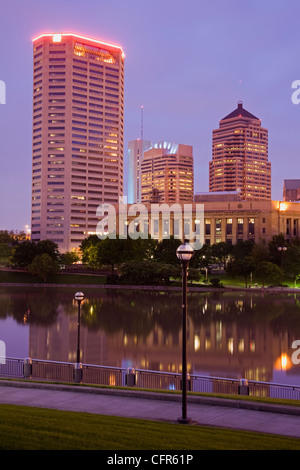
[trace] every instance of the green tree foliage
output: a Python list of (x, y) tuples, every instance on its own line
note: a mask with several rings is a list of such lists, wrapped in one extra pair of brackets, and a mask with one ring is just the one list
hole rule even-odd
[(287, 249), (287, 250), (284, 256), (283, 265), (284, 271), (288, 276), (292, 278), (295, 286), (297, 281), (300, 277), (300, 247), (299, 245), (291, 244)]
[(60, 262), (64, 265), (68, 266), (78, 262), (80, 260), (80, 256), (75, 252), (71, 251), (66, 251), (66, 252), (60, 255)]
[(4, 242), (0, 242), (0, 265), (5, 265), (9, 264), (12, 248), (8, 244)]
[(256, 267), (256, 264), (253, 257), (251, 256), (246, 256), (242, 259), (238, 257), (237, 257), (229, 262), (226, 269), (227, 273), (233, 277), (240, 276), (244, 277), (246, 287), (247, 287), (250, 275), (253, 273)]
[(222, 263), (226, 268), (226, 264), (228, 260), (230, 254), (232, 253), (233, 249), (232, 245), (230, 245), (224, 242), (220, 242), (213, 245), (212, 244), (211, 252), (211, 256), (214, 260), (215, 263)]
[(176, 255), (176, 251), (178, 247), (182, 244), (182, 241), (171, 236), (169, 239), (163, 239), (157, 243), (156, 247), (155, 247), (153, 256), (154, 260), (171, 265), (178, 265), (178, 259)]
[(276, 284), (280, 282), (282, 279), (282, 275), (283, 275), (282, 271), (277, 264), (267, 261), (262, 261), (260, 262), (259, 262), (256, 268), (254, 275), (257, 280), (262, 283), (263, 287), (267, 283), (272, 283)]
[(36, 256), (28, 266), (28, 270), (31, 274), (36, 275), (45, 282), (50, 274), (53, 274), (57, 272), (59, 268), (58, 262), (52, 258), (48, 253), (44, 253)]
[(19, 243), (13, 247), (11, 258), (12, 264), (18, 267), (26, 267), (31, 264), (34, 258), (39, 255), (44, 254), (48, 254), (54, 261), (58, 262), (60, 254), (59, 253), (57, 244), (49, 240), (45, 240), (37, 242), (26, 240), (20, 243)]
[(190, 262), (190, 266), (193, 268), (203, 269), (208, 267), (214, 261), (212, 255), (212, 246), (207, 244), (204, 244), (199, 250), (195, 250), (194, 254)]
[(121, 272), (120, 281), (125, 284), (140, 285), (166, 285), (170, 283), (170, 277), (180, 277), (180, 266), (169, 265), (167, 264), (155, 262), (152, 260), (146, 260), (148, 261), (132, 262), (128, 262), (124, 264), (121, 268)]
[(252, 254), (253, 249), (255, 245), (253, 241), (249, 241), (247, 240), (245, 241), (241, 241), (234, 245), (231, 253), (233, 258), (236, 259), (242, 259), (246, 257), (247, 256), (251, 256)]
[(8, 245), (12, 245), (15, 241), (14, 233), (6, 230), (1, 230), (0, 233), (0, 243), (3, 243)]
[(279, 247), (287, 247), (287, 243), (286, 242), (283, 234), (281, 234), (273, 236), (268, 245), (269, 251), (269, 261), (273, 262), (279, 266), (281, 266), (282, 260), (282, 254), (283, 253), (278, 250)]
[(90, 235), (90, 236), (83, 240), (80, 246), (81, 255), (82, 263), (94, 268), (98, 267), (97, 254), (97, 247), (98, 245), (101, 241), (98, 237), (97, 235)]
[(117, 235), (115, 239), (107, 238), (101, 241), (97, 246), (97, 259), (101, 265), (111, 266), (111, 273), (113, 276), (115, 267), (131, 259), (132, 253), (134, 249), (135, 240), (129, 239), (131, 238), (121, 239)]

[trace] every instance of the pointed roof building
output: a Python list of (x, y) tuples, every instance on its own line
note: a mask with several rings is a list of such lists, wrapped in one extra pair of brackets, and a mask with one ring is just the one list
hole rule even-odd
[(221, 120), (220, 120), (218, 129), (213, 130), (212, 149), (212, 159), (209, 163), (209, 192), (232, 191), (239, 191), (241, 199), (245, 200), (250, 199), (271, 199), (271, 164), (268, 160), (268, 130), (261, 127), (261, 120), (243, 108), (243, 102), (238, 102), (237, 108)]

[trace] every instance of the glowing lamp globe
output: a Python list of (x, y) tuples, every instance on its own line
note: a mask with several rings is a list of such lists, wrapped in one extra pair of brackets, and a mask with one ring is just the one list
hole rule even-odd
[(75, 300), (80, 302), (84, 300), (84, 294), (81, 292), (77, 292), (75, 295)]
[(181, 262), (188, 263), (192, 257), (194, 253), (194, 251), (191, 246), (187, 243), (185, 241), (185, 243), (179, 246), (176, 252), (177, 257)]

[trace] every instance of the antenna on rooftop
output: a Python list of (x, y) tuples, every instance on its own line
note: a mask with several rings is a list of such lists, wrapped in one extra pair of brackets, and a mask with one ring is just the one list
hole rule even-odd
[(144, 106), (141, 106), (141, 139), (143, 142), (143, 110)]

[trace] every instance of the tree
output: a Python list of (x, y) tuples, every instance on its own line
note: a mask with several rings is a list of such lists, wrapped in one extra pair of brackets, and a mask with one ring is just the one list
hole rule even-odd
[(251, 256), (253, 250), (255, 245), (254, 241), (248, 240), (244, 240), (246, 241), (241, 241), (234, 245), (232, 251), (232, 257), (235, 259), (240, 258), (238, 259), (243, 259), (247, 256)]
[(120, 279), (121, 283), (131, 284), (136, 285), (164, 285), (169, 284), (171, 277), (179, 277), (181, 270), (180, 265), (176, 266), (163, 263), (156, 262), (152, 260), (144, 260), (146, 261), (134, 262), (132, 261), (124, 263), (121, 268), (121, 275)]
[(278, 250), (279, 247), (287, 247), (287, 246), (284, 235), (283, 234), (279, 234), (272, 237), (272, 238), (269, 242), (268, 246), (269, 250), (269, 261), (278, 265), (279, 266), (281, 266), (282, 262), (282, 260), (283, 252)]
[(50, 274), (52, 274), (56, 273), (59, 267), (58, 262), (53, 259), (49, 254), (45, 253), (42, 254), (38, 255), (33, 259), (33, 260), (28, 266), (28, 270), (31, 274), (36, 275), (40, 278), (45, 282)]
[(9, 232), (6, 230), (0, 230), (0, 243), (4, 243), (10, 245), (12, 245), (14, 241), (14, 236), (13, 232)]
[(212, 246), (207, 244), (204, 244), (199, 250), (195, 250), (195, 252), (190, 262), (190, 267), (201, 269), (208, 268), (209, 266), (212, 262)]
[(11, 260), (13, 264), (19, 267), (26, 267), (31, 264), (34, 258), (38, 255), (44, 254), (48, 254), (56, 263), (59, 259), (58, 245), (50, 240), (45, 240), (37, 242), (26, 240), (20, 243), (19, 243), (13, 247), (12, 253)]
[(13, 248), (12, 253), (11, 259), (12, 263), (13, 264), (19, 267), (26, 267), (32, 262), (34, 258), (37, 254), (36, 246), (35, 242), (27, 240), (17, 245)]
[(38, 242), (33, 242), (36, 246), (36, 251), (37, 255), (43, 254), (47, 254), (55, 261), (59, 261), (60, 255), (58, 248), (58, 245), (54, 242), (50, 240), (46, 239), (47, 240), (42, 240)]
[(82, 262), (83, 264), (87, 264), (93, 267), (97, 267), (94, 265), (97, 264), (95, 254), (97, 250), (98, 245), (101, 241), (97, 235), (90, 235), (89, 237), (85, 238), (82, 242), (80, 246), (80, 250), (82, 254)]
[(171, 236), (171, 237), (167, 239), (163, 239), (157, 243), (156, 247), (155, 247), (153, 256), (156, 261), (172, 265), (177, 265), (179, 262), (176, 253), (177, 248), (182, 244), (182, 241)]
[(256, 266), (254, 259), (250, 256), (247, 256), (243, 259), (237, 258), (229, 262), (226, 269), (227, 273), (233, 276), (234, 277), (239, 276), (243, 276), (245, 280), (245, 284), (247, 288), (249, 277), (254, 271)]
[(80, 256), (75, 252), (71, 251), (66, 251), (66, 252), (60, 255), (60, 262), (64, 265), (68, 266), (78, 262), (80, 260)]
[(275, 284), (281, 281), (283, 273), (279, 266), (274, 263), (267, 261), (262, 261), (258, 263), (258, 264), (254, 274), (256, 279), (257, 279), (262, 283), (264, 287), (267, 282), (275, 283)]
[(296, 286), (296, 283), (299, 278), (300, 274), (300, 246), (296, 245), (290, 245), (287, 249), (285, 256), (284, 265), (284, 271), (286, 275), (292, 278), (294, 283), (294, 286)]
[(220, 242), (213, 245), (212, 244), (211, 255), (215, 260), (215, 262), (224, 264), (223, 265), (225, 269), (226, 268), (226, 264), (229, 256), (232, 252), (233, 250), (232, 245), (230, 245), (224, 242)]
[(132, 249), (131, 258), (133, 260), (140, 261), (153, 259), (155, 249), (157, 245), (157, 242), (149, 236), (148, 238), (139, 238), (135, 240), (133, 244), (131, 244)]
[(4, 243), (0, 242), (0, 264), (4, 264), (5, 265), (9, 263), (11, 253), (12, 249), (7, 243)]
[(135, 241), (129, 238), (123, 239), (117, 236), (115, 239), (111, 238), (107, 238), (103, 240), (97, 245), (97, 249), (96, 258), (99, 263), (103, 265), (107, 265), (111, 266), (111, 271), (112, 277), (114, 274), (114, 267), (132, 259), (133, 248)]

